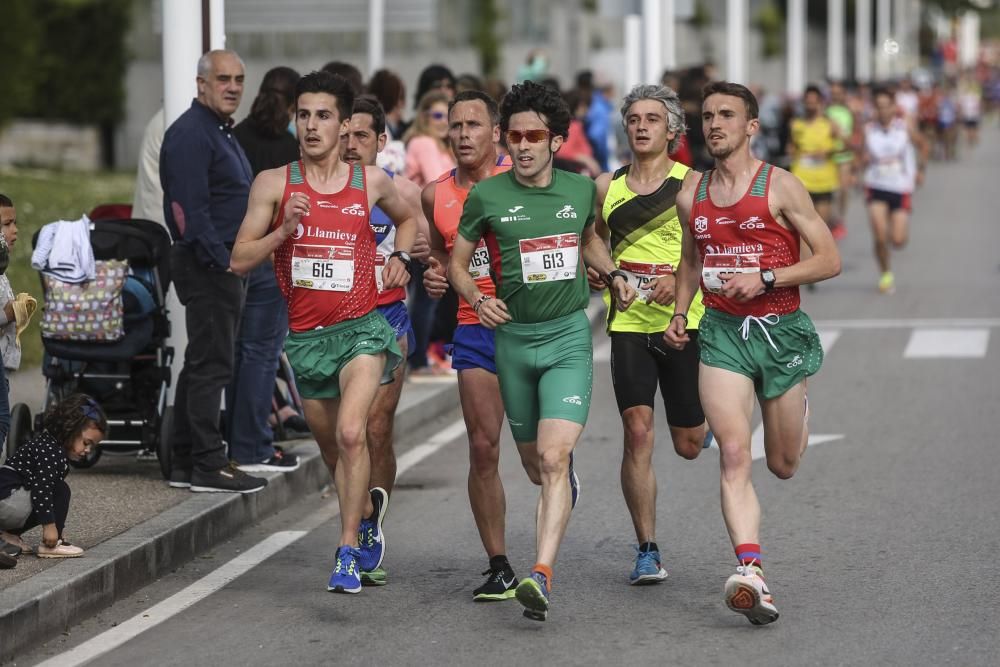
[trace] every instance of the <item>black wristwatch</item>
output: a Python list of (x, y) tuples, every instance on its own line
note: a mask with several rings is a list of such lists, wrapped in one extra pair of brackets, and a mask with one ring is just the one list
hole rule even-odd
[(397, 250), (392, 253), (389, 256), (390, 259), (394, 257), (400, 259), (403, 263), (408, 272), (412, 274), (412, 260), (410, 256), (407, 252), (401, 250)]
[(615, 277), (621, 277), (628, 284), (628, 278), (627, 274), (620, 270), (616, 269), (608, 273), (605, 277), (605, 282), (608, 287), (612, 287), (611, 286)]
[(769, 269), (761, 270), (760, 276), (764, 285), (765, 293), (774, 290), (776, 278), (773, 270)]

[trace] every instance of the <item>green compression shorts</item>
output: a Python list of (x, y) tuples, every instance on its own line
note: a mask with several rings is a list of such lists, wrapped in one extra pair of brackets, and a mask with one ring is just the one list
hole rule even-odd
[(553, 320), (530, 324), (506, 323), (496, 329), (496, 363), (502, 398), (514, 440), (519, 444), (536, 440), (539, 419), (563, 419), (585, 425), (591, 401), (593, 366), (592, 339), (589, 320), (583, 310)]
[(699, 343), (702, 363), (708, 366), (722, 368), (752, 378), (757, 395), (766, 400), (782, 395), (806, 377), (813, 375), (819, 370), (824, 356), (819, 337), (810, 318), (800, 310), (778, 316), (769, 316), (768, 321), (778, 317), (777, 323), (771, 324), (763, 318), (755, 318), (748, 321), (744, 317), (731, 315), (707, 308), (699, 327)]
[(310, 399), (338, 398), (341, 393), (339, 377), (345, 365), (360, 354), (376, 355), (385, 352), (386, 362), (381, 380), (382, 385), (393, 381), (392, 373), (403, 359), (394, 331), (381, 313), (374, 309), (368, 314), (315, 330), (289, 333), (285, 343), (285, 352), (294, 371), (297, 387), (301, 396)]

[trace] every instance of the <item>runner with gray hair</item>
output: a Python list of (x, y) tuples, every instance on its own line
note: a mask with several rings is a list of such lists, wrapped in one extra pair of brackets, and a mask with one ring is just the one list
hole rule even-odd
[[(621, 470), (622, 489), (637, 539), (635, 565), (628, 579), (631, 585), (655, 584), (668, 578), (655, 536), (657, 484), (653, 463), (655, 394), (659, 386), (675, 451), (687, 461), (698, 457), (706, 434), (705, 419), (698, 396), (698, 326), (703, 309), (699, 293), (685, 316), (686, 329), (693, 342), (683, 350), (669, 348), (661, 337), (674, 315), (675, 273), (681, 260), (682, 228), (677, 216), (676, 197), (686, 180), (696, 179), (698, 174), (669, 156), (685, 133), (684, 115), (677, 94), (668, 87), (638, 84), (626, 96), (622, 105), (623, 122), (634, 162), (597, 178), (598, 211), (596, 230), (609, 243), (616, 267), (639, 293), (639, 298), (626, 313), (609, 308), (607, 331), (611, 339), (612, 380), (624, 431), (624, 446)], [(604, 284), (593, 269), (587, 270), (592, 289), (604, 289)]]
[(667, 154), (675, 154), (687, 130), (684, 113), (678, 93), (668, 87), (649, 84), (641, 84), (632, 88), (623, 100), (621, 108), (622, 121), (624, 126), (628, 130), (627, 118), (632, 105), (641, 100), (655, 100), (661, 102), (666, 109), (666, 125), (668, 133), (673, 133), (673, 137), (669, 139), (667, 146)]

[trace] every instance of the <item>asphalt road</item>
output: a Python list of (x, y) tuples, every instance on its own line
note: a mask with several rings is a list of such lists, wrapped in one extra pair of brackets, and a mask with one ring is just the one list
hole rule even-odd
[[(897, 256), (897, 294), (880, 296), (861, 203), (855, 198), (844, 252), (844, 275), (804, 297), (805, 308), (821, 328), (828, 347), (824, 368), (810, 383), (811, 425), (816, 441), (795, 478), (782, 482), (769, 474), (762, 460), (754, 463), (755, 482), (763, 509), (762, 543), (769, 582), (782, 618), (760, 629), (725, 608), (721, 590), (735, 563), (719, 512), (717, 450), (709, 449), (695, 462), (682, 461), (661, 435), (655, 464), (660, 484), (657, 537), (671, 577), (659, 587), (628, 587), (634, 540), (619, 485), (621, 430), (599, 333), (593, 409), (575, 460), (584, 486), (557, 564), (549, 622), (523, 620), (516, 602), (475, 604), (470, 597), (486, 564), (466, 500), (466, 443), (461, 435), (402, 474), (387, 520), (389, 585), (347, 597), (326, 592), (336, 533), (327, 500), (312, 498), (249, 530), (214, 552), (45, 644), (17, 662), (28, 665), (52, 656), (73, 659), (72, 648), (147, 610), (274, 534), (306, 526), (307, 533), (241, 577), (95, 660), (100, 665), (413, 664), (622, 664), (631, 662), (702, 665), (994, 665), (1000, 647), (996, 555), (1000, 546), (1000, 416), (1000, 232), (991, 195), (1000, 161), (1000, 134), (991, 130), (978, 150), (959, 164), (932, 166), (928, 184), (917, 196), (911, 246)], [(508, 552), (517, 573), (524, 576), (532, 562), (536, 490), (525, 478), (507, 435), (501, 464), (508, 502)], [(661, 413), (657, 432), (667, 430)]]

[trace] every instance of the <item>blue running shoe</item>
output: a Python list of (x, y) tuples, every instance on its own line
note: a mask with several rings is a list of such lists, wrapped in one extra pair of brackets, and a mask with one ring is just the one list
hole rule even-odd
[(362, 587), (359, 568), (357, 562), (360, 555), (358, 549), (346, 545), (338, 548), (336, 555), (335, 566), (328, 584), (328, 591), (343, 593), (357, 593), (361, 591)]
[(361, 571), (368, 572), (376, 570), (382, 563), (385, 553), (385, 539), (382, 527), (382, 523), (388, 506), (388, 495), (385, 490), (379, 487), (374, 487), (370, 492), (372, 502), (374, 510), (371, 516), (362, 520), (359, 525), (358, 535), (359, 553), (358, 563)]
[(546, 575), (534, 570), (529, 578), (522, 579), (515, 590), (515, 597), (524, 607), (523, 615), (527, 618), (539, 621), (546, 621), (549, 605), (549, 588)]
[(581, 486), (579, 478), (576, 473), (574, 467), (574, 455), (571, 451), (569, 462), (569, 478), (571, 489), (571, 509), (574, 509), (579, 499)]
[(645, 585), (658, 583), (664, 581), (668, 576), (667, 571), (662, 567), (660, 555), (658, 551), (641, 552), (636, 546), (637, 554), (635, 566), (629, 578), (630, 585)]
[(714, 436), (711, 430), (707, 430), (706, 435), (703, 441), (703, 449), (707, 449), (713, 444)]

